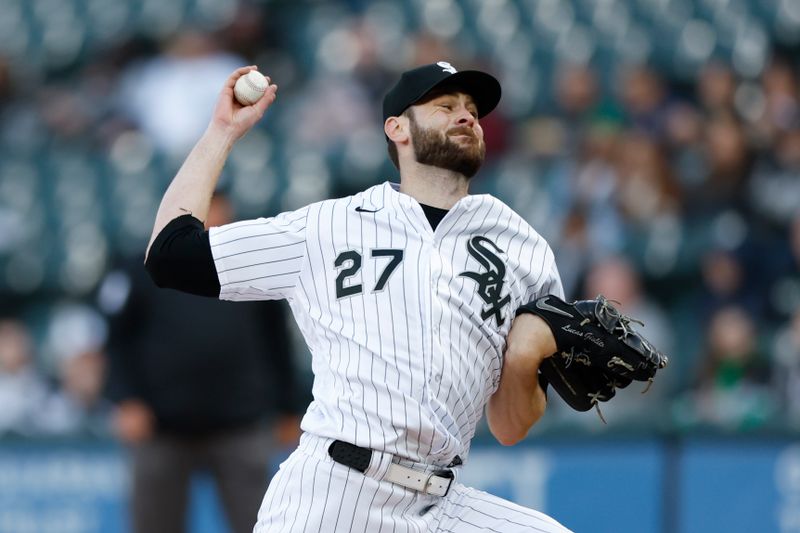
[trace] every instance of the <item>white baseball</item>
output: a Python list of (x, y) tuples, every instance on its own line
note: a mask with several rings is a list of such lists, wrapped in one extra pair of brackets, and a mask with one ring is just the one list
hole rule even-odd
[(267, 79), (261, 73), (256, 70), (251, 70), (246, 74), (237, 79), (234, 88), (234, 94), (238, 102), (245, 106), (253, 105), (262, 97), (268, 85)]

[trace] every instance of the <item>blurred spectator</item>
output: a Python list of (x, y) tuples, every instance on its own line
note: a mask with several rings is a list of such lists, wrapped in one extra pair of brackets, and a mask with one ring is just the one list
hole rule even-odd
[(109, 435), (109, 422), (112, 406), (102, 396), (103, 384), (105, 380), (106, 355), (98, 349), (68, 354), (60, 363), (58, 369), (58, 390), (49, 397), (43, 412), (43, 430), (49, 434), (72, 435), (90, 435), (106, 437)]
[(687, 197), (691, 199), (692, 212), (699, 215), (714, 214), (732, 206), (741, 211), (747, 206), (746, 195), (748, 181), (753, 164), (753, 154), (742, 122), (732, 115), (722, 115), (713, 118), (706, 124), (703, 145), (708, 174), (704, 182), (697, 188), (688, 192)]
[(562, 63), (558, 68), (555, 78), (555, 85), (556, 98), (560, 112), (566, 119), (584, 119), (590, 116), (599, 100), (599, 86), (596, 74), (589, 65), (578, 63)]
[(697, 96), (704, 114), (708, 117), (719, 115), (728, 115), (735, 112), (735, 95), (737, 87), (736, 77), (730, 65), (715, 60), (703, 66), (699, 73), (697, 83)]
[(27, 326), (18, 319), (0, 319), (0, 435), (4, 433), (33, 434), (38, 429), (36, 421), (45, 401), (47, 390), (46, 383), (37, 370), (34, 354), (33, 340)]
[(45, 86), (37, 95), (39, 114), (43, 122), (47, 127), (50, 133), (59, 138), (75, 140), (88, 136), (89, 130), (92, 125), (92, 106), (97, 106), (99, 102), (90, 100), (85, 93), (64, 84)]
[(583, 275), (591, 262), (622, 249), (624, 242), (624, 231), (623, 220), (613, 200), (620, 180), (614, 160), (619, 142), (620, 128), (614, 121), (598, 120), (586, 125), (582, 142), (574, 155), (574, 165), (568, 166), (568, 175), (562, 181), (562, 186), (552, 195), (557, 204), (570, 204), (570, 209), (566, 211), (561, 234), (552, 241), (559, 261), (565, 295), (575, 294), (579, 277)]
[(564, 123), (566, 130), (566, 142), (571, 146), (579, 146), (585, 135), (596, 132), (597, 126), (617, 124), (621, 119), (620, 112), (613, 103), (604, 100), (597, 72), (588, 64), (564, 62), (558, 66), (554, 80), (554, 94), (559, 117)]
[[(269, 459), (299, 438), (299, 401), (283, 309), (275, 302), (235, 304), (155, 288), (138, 259), (131, 267), (110, 274), (100, 291), (101, 306), (112, 314), (111, 362), (108, 391), (117, 405), (114, 427), (119, 438), (132, 447), (133, 459), (132, 513), (134, 531), (175, 533), (187, 530), (185, 521), (191, 477), (198, 472), (209, 472), (214, 479), (233, 532), (251, 531), (269, 478)], [(231, 221), (231, 207), (223, 194), (213, 199), (207, 225), (220, 225)]]
[(800, 212), (800, 121), (790, 128), (778, 135), (773, 149), (763, 154), (759, 159), (754, 169), (748, 192), (748, 196), (755, 212), (765, 221), (774, 227), (781, 228), (787, 227), (795, 215)]
[(800, 208), (778, 241), (768, 251), (770, 260), (766, 264), (770, 269), (763, 292), (767, 299), (768, 309), (775, 317), (786, 318), (793, 314), (795, 310), (800, 309)]
[(10, 66), (6, 58), (0, 55), (0, 111), (10, 98), (13, 90), (13, 85), (11, 75), (12, 74)]
[(697, 303), (698, 317), (704, 323), (708, 323), (711, 317), (721, 309), (730, 306), (741, 307), (749, 313), (756, 316), (760, 315), (763, 309), (760, 288), (755, 282), (748, 277), (748, 269), (745, 260), (747, 256), (745, 247), (730, 251), (720, 247), (715, 247), (710, 249), (702, 255), (700, 264), (702, 283), (695, 294)]
[[(354, 77), (358, 79), (362, 85), (368, 92), (370, 100), (376, 102), (382, 99), (386, 91), (386, 87), (390, 85), (396, 74), (391, 66), (382, 61), (382, 54), (386, 53), (387, 44), (382, 34), (386, 29), (380, 25), (379, 20), (361, 19), (357, 22), (354, 32), (360, 45), (360, 52), (353, 73)], [(391, 52), (397, 52), (393, 48)]]
[[(542, 203), (548, 212), (543, 220), (534, 220), (537, 214), (527, 215), (530, 223), (550, 239), (555, 250), (566, 294), (575, 296), (579, 279), (584, 274), (588, 264), (607, 254), (621, 250), (624, 245), (624, 225), (613, 198), (618, 192), (619, 180), (615, 160), (623, 128), (623, 118), (617, 109), (604, 100), (597, 72), (590, 66), (566, 61), (557, 65), (552, 90), (555, 102), (555, 114), (536, 115), (519, 124), (516, 151), (533, 156), (538, 181), (548, 199)], [(524, 206), (515, 206), (525, 213)]]
[(564, 292), (568, 299), (572, 299), (576, 294), (580, 279), (586, 269), (589, 258), (587, 251), (590, 247), (587, 223), (587, 216), (583, 209), (575, 207), (567, 215), (563, 225), (563, 229), (555, 247), (555, 254), (558, 259)]
[(619, 144), (616, 160), (616, 171), (618, 178), (618, 188), (615, 199), (627, 222), (635, 228), (646, 228), (663, 216), (674, 216), (679, 209), (679, 198), (668, 162), (658, 143), (650, 136), (634, 133), (630, 133), (622, 137)]
[(535, 116), (521, 125), (522, 149), (531, 151), (535, 155), (546, 157), (560, 156), (571, 157), (579, 154), (584, 146), (590, 142), (586, 138), (598, 132), (602, 127), (615, 121), (619, 122), (619, 117), (602, 113), (599, 109), (601, 96), (599, 84), (596, 73), (590, 66), (576, 63), (564, 62), (557, 65), (552, 88), (555, 101), (555, 115)]
[(699, 189), (708, 177), (708, 165), (702, 145), (706, 118), (696, 106), (687, 102), (680, 102), (670, 107), (666, 120), (666, 135), (664, 147), (669, 158), (675, 187), (681, 192)]
[(668, 89), (657, 72), (646, 65), (630, 65), (620, 69), (616, 82), (616, 88), (628, 126), (635, 130), (641, 131), (658, 139), (663, 138), (666, 126), (666, 119), (668, 112), (669, 98)]
[(246, 64), (245, 60), (221, 49), (213, 36), (193, 29), (186, 29), (173, 37), (165, 44), (163, 53), (147, 60), (133, 63), (123, 71), (120, 83), (121, 107), (135, 124), (155, 142), (156, 146), (171, 156), (182, 158), (205, 129), (220, 89), (231, 71)]
[(612, 203), (619, 212), (621, 229), (625, 233), (624, 242), (625, 250), (640, 262), (648, 276), (663, 278), (675, 274), (678, 267), (684, 241), (682, 213), (682, 198), (671, 167), (660, 142), (651, 136), (634, 131), (630, 131), (621, 138), (617, 148), (615, 165), (618, 181)]
[(302, 146), (309, 147), (329, 154), (341, 149), (347, 139), (346, 134), (365, 127), (373, 122), (365, 87), (352, 77), (333, 72), (328, 73), (320, 72), (294, 97), (291, 103), (292, 109), (285, 114), (285, 126), (293, 135), (293, 141)]
[(428, 32), (423, 31), (413, 36), (411, 57), (409, 63), (413, 65), (419, 65), (435, 63), (446, 58), (452, 64), (458, 65), (463, 59), (459, 52), (459, 47)]
[(788, 423), (795, 429), (800, 429), (800, 308), (798, 308), (789, 322), (777, 333), (774, 343), (774, 380), (782, 411)]
[(781, 58), (774, 58), (761, 75), (761, 86), (763, 93), (763, 111), (755, 125), (756, 131), (762, 143), (767, 145), (774, 142), (778, 134), (796, 124), (800, 118), (800, 95), (795, 67), (787, 61)]
[(85, 304), (71, 303), (58, 305), (51, 317), (45, 340), (44, 350), (53, 360), (43, 366), (53, 366), (54, 386), (39, 417), (42, 432), (52, 435), (89, 435), (106, 437), (110, 435), (109, 428), (111, 405), (102, 395), (107, 361), (103, 348), (107, 338), (107, 324), (99, 313)]
[[(236, 11), (229, 22), (218, 33), (220, 40), (224, 44), (224, 48), (234, 54), (254, 61), (262, 53), (266, 47), (272, 47), (278, 44), (277, 36), (280, 35), (279, 17), (265, 15), (265, 7), (252, 2), (237, 2)], [(275, 9), (269, 15), (275, 15)]]
[(760, 347), (756, 325), (752, 317), (742, 307), (728, 306), (717, 311), (711, 319), (705, 341), (705, 350), (701, 357), (697, 379), (690, 393), (676, 404), (676, 415), (680, 423), (692, 425), (707, 424), (730, 430), (743, 430), (756, 428), (769, 422), (776, 413), (776, 399), (771, 387), (771, 369), (769, 359)]
[[(669, 357), (674, 358), (680, 354), (673, 354), (672, 332), (668, 319), (659, 305), (648, 298), (644, 291), (639, 274), (629, 260), (623, 256), (610, 256), (595, 263), (587, 273), (583, 297), (595, 298), (599, 293), (612, 300), (619, 302), (621, 312), (642, 321), (644, 325), (639, 328), (645, 336), (649, 340)], [(642, 387), (635, 385), (618, 391), (615, 400), (601, 407), (607, 421), (611, 424), (629, 423), (635, 421), (642, 425), (658, 422), (656, 414), (663, 408), (665, 400), (672, 394), (678, 377), (676, 370), (680, 365), (674, 364), (659, 372), (658, 378), (650, 388), (646, 394), (642, 395)]]

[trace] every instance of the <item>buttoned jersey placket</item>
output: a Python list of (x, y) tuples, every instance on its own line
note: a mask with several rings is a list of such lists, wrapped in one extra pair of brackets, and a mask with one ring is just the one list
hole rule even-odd
[[(451, 244), (450, 240), (455, 238), (452, 226), (454, 217), (459, 217), (464, 209), (468, 209), (472, 198), (466, 197), (455, 204), (448, 212), (431, 235), (430, 273), (431, 295), (430, 311), (431, 329), (430, 378), (426, 383), (430, 390), (429, 399), (439, 398), (445, 385), (450, 387), (458, 376), (454, 376), (452, 367), (449, 376), (444, 375), (446, 368), (453, 366), (453, 361), (445, 359), (453, 356), (445, 346), (450, 344), (450, 339), (442, 338), (442, 332), (440, 324), (446, 324), (446, 308), (442, 304), (439, 297), (441, 292), (446, 295), (453, 289), (450, 285), (454, 273), (450, 272), (446, 263), (443, 249)], [(450, 443), (450, 433), (444, 425), (442, 435), (444, 439), (431, 449), (431, 453), (436, 454), (442, 452)], [(440, 423), (445, 424), (446, 420), (443, 415), (449, 416), (453, 413), (446, 412), (438, 412)], [(446, 402), (440, 399), (441, 407), (430, 406), (434, 412), (442, 408), (448, 409)]]

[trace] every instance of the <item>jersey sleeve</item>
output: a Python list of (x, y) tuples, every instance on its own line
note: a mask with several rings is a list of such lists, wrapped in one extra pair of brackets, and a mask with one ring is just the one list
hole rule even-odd
[(506, 224), (508, 231), (513, 231), (511, 242), (506, 246), (509, 256), (514, 258), (513, 277), (519, 284), (519, 289), (516, 293), (518, 298), (517, 305), (523, 305), (537, 298), (551, 294), (564, 299), (564, 290), (553, 250), (545, 238), (540, 234), (525, 220), (510, 208), (498, 200), (492, 199), (502, 205), (504, 209), (500, 215), (501, 219), (508, 217)]
[(209, 232), (211, 249), (220, 285), (220, 299), (234, 301), (291, 299), (300, 275), (306, 263), (306, 226), (308, 207), (296, 211), (283, 213), (274, 217), (248, 220), (211, 228)]
[(555, 258), (551, 248), (548, 245), (547, 250), (547, 260), (549, 264), (549, 268), (546, 272), (544, 282), (542, 285), (541, 295), (554, 295), (563, 300), (565, 297), (562, 283)]
[(551, 294), (564, 300), (564, 291), (554, 254), (550, 246), (539, 236), (540, 254), (534, 254), (534, 264), (541, 265), (540, 268), (531, 272), (529, 280), (533, 282), (527, 286), (523, 302), (528, 302), (540, 297)]

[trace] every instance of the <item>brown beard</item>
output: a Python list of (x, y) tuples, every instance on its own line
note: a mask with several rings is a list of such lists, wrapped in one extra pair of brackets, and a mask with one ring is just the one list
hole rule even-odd
[[(432, 129), (423, 129), (418, 125), (413, 112), (409, 114), (410, 128), (415, 157), (418, 163), (445, 169), (461, 174), (468, 178), (472, 178), (480, 168), (485, 158), (485, 143), (477, 138), (473, 130), (468, 127), (459, 127), (449, 130), (446, 134)], [(468, 144), (461, 145), (451, 140), (449, 136), (460, 134), (469, 135), (473, 140)]]

